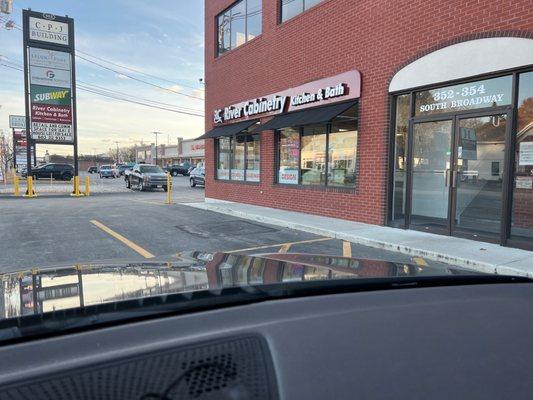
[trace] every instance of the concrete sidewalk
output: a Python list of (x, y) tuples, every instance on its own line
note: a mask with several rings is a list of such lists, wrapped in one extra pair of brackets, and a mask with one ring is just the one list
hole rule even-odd
[(533, 252), (512, 248), (504, 247), (494, 244), (421, 232), (367, 224), (332, 218), (239, 203), (216, 200), (206, 198), (205, 202), (184, 204), (195, 208), (209, 210), (242, 218), (344, 240), (359, 244), (426, 258), (489, 273), (508, 274), (533, 277)]

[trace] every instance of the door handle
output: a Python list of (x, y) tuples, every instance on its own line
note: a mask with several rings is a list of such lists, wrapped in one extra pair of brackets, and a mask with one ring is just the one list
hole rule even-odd
[(453, 172), (452, 170), (452, 188), (456, 188), (457, 186), (457, 179), (458, 173), (455, 169)]
[(449, 187), (451, 183), (451, 170), (449, 169), (447, 169), (443, 172), (445, 172), (445, 187)]

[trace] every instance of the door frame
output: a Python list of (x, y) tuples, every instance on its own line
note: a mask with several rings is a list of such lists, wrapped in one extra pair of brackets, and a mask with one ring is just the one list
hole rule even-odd
[[(511, 207), (509, 194), (513, 165), (510, 165), (512, 147), (511, 126), (514, 119), (513, 107), (511, 105), (490, 108), (466, 110), (427, 116), (411, 116), (409, 120), (407, 144), (406, 177), (405, 228), (420, 231), (497, 243), (506, 246), (508, 237), (507, 227), (510, 223), (510, 214), (508, 209)], [(505, 136), (504, 167), (502, 186), (502, 208), (500, 222), (500, 233), (498, 237), (485, 235), (481, 232), (475, 236), (455, 229), (457, 186), (454, 182), (457, 176), (457, 166), (459, 135), (459, 120), (464, 119), (488, 116), (506, 114), (507, 120)], [(451, 177), (448, 189), (449, 193), (448, 200), (448, 222), (445, 228), (419, 228), (411, 225), (412, 207), (413, 142), (414, 130), (414, 125), (418, 123), (448, 121), (452, 121), (450, 165)]]

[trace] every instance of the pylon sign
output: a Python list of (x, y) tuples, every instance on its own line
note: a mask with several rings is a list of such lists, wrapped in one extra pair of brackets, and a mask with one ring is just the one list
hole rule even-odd
[(24, 54), (26, 105), (26, 123), (28, 135), (28, 140), (36, 144), (42, 143), (49, 144), (65, 144), (74, 146), (75, 175), (77, 175), (77, 150), (76, 105), (74, 30), (74, 22), (72, 18), (27, 10), (23, 11)]

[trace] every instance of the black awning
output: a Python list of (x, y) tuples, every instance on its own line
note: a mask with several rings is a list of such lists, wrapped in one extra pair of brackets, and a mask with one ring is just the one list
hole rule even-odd
[(298, 111), (277, 116), (258, 128), (258, 130), (264, 131), (265, 130), (272, 130), (289, 127), (311, 124), (326, 123), (356, 104), (356, 100), (348, 102), (340, 103)]
[(254, 120), (248, 120), (237, 123), (229, 124), (216, 127), (206, 133), (197, 139), (198, 140), (202, 139), (213, 138), (223, 136), (232, 136), (242, 131), (247, 129), (251, 126), (257, 123), (259, 121), (256, 119)]

